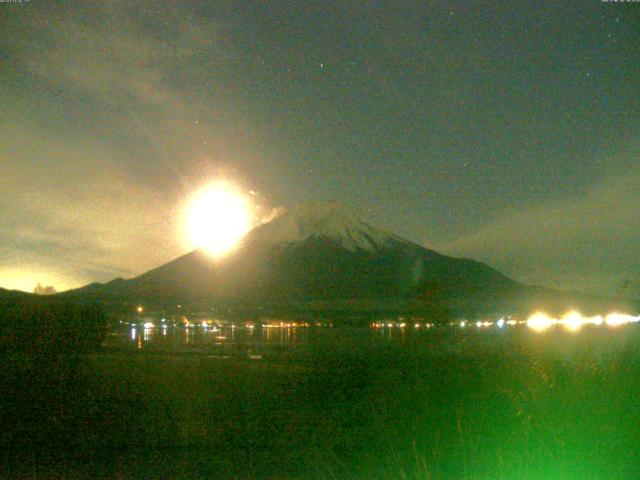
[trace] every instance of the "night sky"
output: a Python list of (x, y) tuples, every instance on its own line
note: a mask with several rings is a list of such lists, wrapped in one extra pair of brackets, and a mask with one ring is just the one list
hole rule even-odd
[(596, 0), (537, 2), (207, 2), (95, 2), (34, 0), (0, 5), (0, 286), (31, 291), (37, 282), (63, 289), (138, 274), (189, 251), (182, 230), (185, 205), (193, 192), (215, 178), (225, 178), (252, 194), (262, 217), (277, 207), (314, 199), (331, 199), (346, 203), (372, 222), (439, 252), (481, 260), (522, 282), (616, 295), (628, 281), (627, 296), (640, 294), (640, 3), (607, 3)]

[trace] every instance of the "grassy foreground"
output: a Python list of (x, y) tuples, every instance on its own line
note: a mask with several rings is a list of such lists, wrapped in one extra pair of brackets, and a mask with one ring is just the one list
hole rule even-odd
[(584, 331), (578, 347), (550, 352), (530, 342), (513, 342), (491, 353), (434, 354), (427, 348), (405, 348), (383, 343), (337, 343), (330, 348), (310, 345), (306, 356), (279, 361), (221, 360), (198, 354), (102, 353), (87, 355), (37, 356), (12, 353), (4, 355), (0, 377), (2, 393), (0, 442), (3, 478), (210, 478), (273, 479), (623, 479), (640, 478), (640, 353), (635, 336), (606, 348), (593, 340), (598, 333)]

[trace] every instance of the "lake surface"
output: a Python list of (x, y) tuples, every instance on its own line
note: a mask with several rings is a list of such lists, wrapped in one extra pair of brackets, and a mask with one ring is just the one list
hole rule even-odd
[(330, 353), (355, 352), (365, 349), (397, 348), (413, 353), (436, 355), (464, 355), (492, 354), (524, 349), (531, 354), (549, 354), (567, 357), (587, 347), (594, 355), (623, 350), (640, 351), (640, 325), (634, 324), (613, 327), (587, 325), (576, 331), (568, 331), (560, 327), (554, 327), (541, 331), (535, 331), (523, 324), (504, 326), (477, 326), (472, 323), (461, 328), (460, 324), (440, 326), (371, 327), (257, 327), (253, 328), (222, 326), (204, 328), (200, 326), (188, 328), (169, 326), (141, 327), (123, 327), (111, 333), (105, 343), (106, 349), (136, 352), (204, 354), (220, 358), (250, 358), (254, 360), (276, 360), (280, 358), (296, 358), (302, 361), (310, 350)]
[(57, 357), (34, 363), (21, 356), (6, 358), (0, 377), (4, 395), (0, 413), (7, 421), (3, 436), (12, 447), (2, 478), (160, 478), (283, 479), (532, 480), (563, 479), (626, 480), (640, 477), (640, 325), (585, 325), (574, 330), (553, 326), (540, 332), (525, 325), (455, 325), (428, 328), (396, 325), (377, 328), (305, 327), (123, 327), (111, 332), (102, 352), (81, 357)]

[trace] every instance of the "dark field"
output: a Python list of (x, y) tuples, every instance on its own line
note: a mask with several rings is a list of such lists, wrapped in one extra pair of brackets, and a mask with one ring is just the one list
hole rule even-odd
[(170, 332), (167, 338), (156, 332), (131, 339), (130, 332), (111, 337), (103, 353), (84, 355), (3, 355), (0, 447), (3, 478), (223, 478), (259, 479), (640, 479), (640, 328), (632, 325), (613, 329), (589, 326), (574, 334), (559, 329), (536, 334), (521, 326), (487, 329), (440, 327), (429, 331), (317, 328), (270, 332), (257, 340), (242, 333), (236, 338), (217, 339), (201, 332), (188, 339), (183, 332)]

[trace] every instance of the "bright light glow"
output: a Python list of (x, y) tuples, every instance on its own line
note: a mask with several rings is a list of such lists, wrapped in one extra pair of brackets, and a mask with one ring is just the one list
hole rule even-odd
[(548, 328), (554, 324), (557, 321), (546, 314), (541, 312), (537, 312), (528, 318), (527, 322), (527, 326), (532, 329), (538, 331), (542, 331)]
[(577, 311), (571, 311), (564, 315), (562, 319), (559, 323), (560, 323), (568, 330), (572, 331), (576, 331), (580, 329), (585, 322), (586, 319)]
[(477, 321), (476, 324), (477, 327), (480, 328), (484, 327), (488, 327), (492, 325), (492, 322), (488, 321)]
[(527, 325), (532, 329), (538, 331), (544, 330), (554, 325), (560, 325), (570, 331), (577, 331), (583, 326), (588, 324), (595, 325), (601, 325), (605, 323), (609, 326), (616, 326), (629, 323), (640, 322), (640, 316), (633, 316), (628, 314), (614, 313), (610, 313), (604, 318), (600, 315), (590, 317), (586, 317), (576, 311), (569, 311), (559, 319), (551, 317), (544, 313), (540, 312), (536, 313), (527, 319)]
[(144, 309), (143, 308), (142, 306), (138, 306), (136, 309), (136, 310), (138, 313), (142, 313)]
[(640, 322), (640, 315), (634, 316), (628, 314), (624, 314), (616, 312), (614, 312), (607, 315), (604, 320), (607, 325), (613, 327), (621, 325), (628, 323), (633, 323)]
[(501, 319), (497, 320), (496, 324), (499, 328), (503, 328), (504, 324), (505, 324), (505, 320), (503, 318), (499, 318)]
[(219, 182), (208, 187), (197, 194), (191, 204), (187, 221), (188, 234), (193, 247), (204, 249), (213, 255), (218, 256), (229, 251), (252, 226), (252, 210), (249, 200), (227, 183)]
[(155, 324), (151, 322), (145, 322), (144, 324), (144, 328), (147, 329), (151, 328), (155, 328)]
[(53, 265), (24, 264), (21, 262), (20, 266), (6, 266), (0, 267), (0, 287), (8, 289), (14, 289), (27, 292), (32, 293), (38, 282), (45, 286), (54, 286), (57, 291), (61, 291), (88, 283), (88, 280), (83, 282), (83, 278), (73, 278), (62, 272), (57, 271)]
[(561, 324), (566, 328), (571, 331), (575, 331), (579, 330), (582, 326), (587, 324), (600, 325), (603, 323), (603, 318), (599, 315), (591, 317), (586, 317), (582, 316), (579, 312), (572, 311), (564, 315), (562, 319), (557, 322)]

